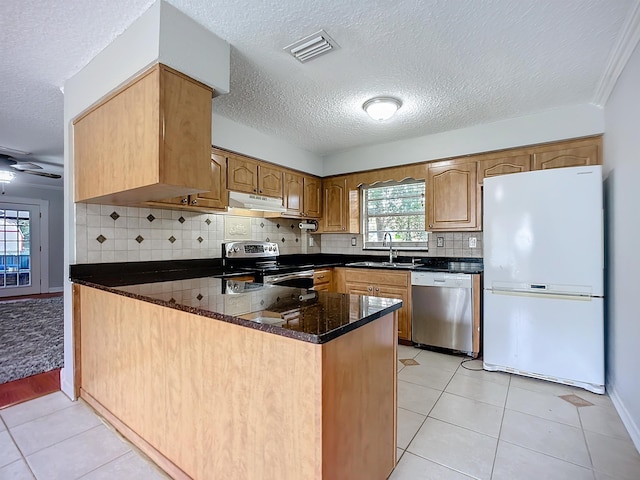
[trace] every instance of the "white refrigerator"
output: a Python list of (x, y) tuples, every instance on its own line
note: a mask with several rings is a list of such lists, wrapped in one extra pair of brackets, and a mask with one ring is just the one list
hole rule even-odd
[(604, 393), (604, 347), (603, 286), (604, 253), (603, 236), (602, 166), (587, 166), (534, 171), (493, 177), (484, 180), (483, 203), (484, 252), (483, 365), (485, 370), (504, 371), (581, 387), (596, 393)]

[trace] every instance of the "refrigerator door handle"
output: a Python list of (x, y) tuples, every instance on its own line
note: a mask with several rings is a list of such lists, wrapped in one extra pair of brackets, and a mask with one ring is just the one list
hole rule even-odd
[(519, 296), (523, 297), (544, 298), (549, 298), (567, 300), (587, 301), (591, 301), (594, 297), (585, 295), (577, 295), (555, 294), (545, 293), (531, 292), (527, 292), (511, 290), (504, 290), (492, 289), (488, 292), (499, 295)]

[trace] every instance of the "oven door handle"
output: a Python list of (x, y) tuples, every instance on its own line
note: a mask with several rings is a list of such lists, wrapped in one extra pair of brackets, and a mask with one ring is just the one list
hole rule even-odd
[(294, 279), (307, 278), (313, 278), (314, 274), (313, 269), (308, 271), (303, 271), (277, 275), (270, 275), (264, 277), (264, 284), (276, 284), (280, 282)]

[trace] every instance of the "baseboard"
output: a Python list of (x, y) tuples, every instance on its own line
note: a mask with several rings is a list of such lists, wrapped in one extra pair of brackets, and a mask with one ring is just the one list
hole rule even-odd
[(62, 287), (51, 287), (48, 289), (48, 293), (60, 293), (64, 291), (64, 287), (60, 286)]
[(65, 369), (63, 366), (60, 373), (60, 381), (61, 391), (68, 397), (73, 401), (77, 400), (74, 393), (75, 392), (74, 385), (69, 382), (68, 381), (65, 374)]
[(612, 385), (607, 385), (607, 391), (618, 413), (630, 436), (638, 452), (640, 452), (640, 426), (636, 424), (632, 417), (627, 410), (624, 404)]

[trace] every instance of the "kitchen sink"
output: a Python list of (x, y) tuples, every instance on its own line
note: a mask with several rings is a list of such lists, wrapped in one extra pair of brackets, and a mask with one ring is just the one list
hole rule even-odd
[(345, 266), (350, 267), (359, 267), (382, 268), (389, 268), (406, 269), (410, 269), (416, 266), (413, 262), (385, 262), (363, 261), (360, 262), (355, 262), (346, 264)]

